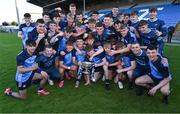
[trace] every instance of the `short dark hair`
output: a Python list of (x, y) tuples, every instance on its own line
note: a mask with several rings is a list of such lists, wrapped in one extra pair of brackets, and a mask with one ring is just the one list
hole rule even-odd
[(103, 27), (103, 23), (102, 22), (98, 22), (96, 25), (96, 27)]
[(125, 13), (124, 16), (128, 16), (129, 18), (130, 14), (129, 13)]
[(49, 16), (48, 12), (44, 12), (43, 11), (42, 16), (47, 15)]
[(76, 7), (75, 3), (72, 3), (68, 6), (71, 7)]
[(146, 20), (142, 20), (139, 22), (139, 26), (149, 25), (148, 24)]
[(149, 9), (149, 12), (157, 12), (157, 8), (155, 7), (153, 7)]
[(138, 11), (132, 11), (130, 15), (131, 16), (138, 15)]
[(92, 23), (96, 24), (96, 20), (91, 18), (88, 20), (88, 23)]
[(152, 50), (157, 50), (157, 46), (153, 45), (148, 45), (147, 49)]
[(45, 49), (47, 48), (51, 49), (49, 48), (53, 48), (52, 45), (47, 45), (46, 44)]
[(29, 39), (27, 40), (26, 41), (26, 45), (29, 46), (36, 46), (36, 44), (35, 40)]
[(41, 23), (39, 24), (44, 24), (45, 23), (43, 19), (41, 18), (39, 19), (37, 19), (36, 24)]
[(98, 11), (94, 11), (93, 10), (92, 15), (95, 14), (97, 14), (98, 16), (99, 12)]
[(122, 24), (120, 28), (120, 29), (124, 29), (128, 27), (127, 26), (126, 24)]
[(26, 13), (25, 12), (24, 17), (29, 17), (30, 18), (31, 17), (30, 13)]
[(132, 45), (139, 44), (140, 46), (139, 42), (135, 41), (130, 44)]

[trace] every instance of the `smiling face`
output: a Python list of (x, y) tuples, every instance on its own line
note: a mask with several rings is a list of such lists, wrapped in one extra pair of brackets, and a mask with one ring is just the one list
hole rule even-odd
[(148, 25), (143, 25), (139, 27), (139, 31), (142, 33), (146, 33), (148, 30)]
[(132, 44), (131, 47), (131, 51), (136, 55), (140, 53), (141, 51), (140, 45), (137, 43), (136, 44)]
[(155, 19), (157, 16), (157, 12), (156, 11), (152, 11), (150, 12), (149, 13), (150, 19)]
[(84, 45), (84, 41), (82, 39), (78, 39), (77, 41), (76, 39), (76, 44), (79, 49), (82, 49)]
[(126, 27), (122, 29), (121, 28), (120, 32), (123, 38), (124, 37), (127, 35), (128, 31), (129, 31), (127, 27)]
[(107, 43), (109, 44), (104, 44), (103, 49), (104, 47), (105, 52), (109, 52), (111, 49), (111, 44)]
[(98, 35), (102, 35), (104, 30), (104, 29), (103, 25), (102, 27), (96, 27), (96, 30)]
[(54, 32), (56, 31), (57, 27), (58, 26), (54, 23), (50, 23), (49, 25), (49, 29)]
[(45, 31), (45, 24), (44, 23), (42, 24), (43, 23), (38, 23), (36, 26), (38, 34), (39, 33), (44, 33)]
[(50, 48), (46, 48), (45, 51), (46, 54), (49, 58), (53, 53), (53, 48), (52, 47)]
[(157, 59), (158, 55), (158, 53), (156, 49), (150, 50), (151, 49), (147, 49), (147, 55), (149, 59), (149, 60), (154, 61)]
[(67, 52), (69, 52), (73, 50), (73, 45), (67, 45), (66, 48)]
[(33, 45), (27, 45), (26, 47), (28, 52), (31, 54), (33, 54), (35, 51), (36, 47)]

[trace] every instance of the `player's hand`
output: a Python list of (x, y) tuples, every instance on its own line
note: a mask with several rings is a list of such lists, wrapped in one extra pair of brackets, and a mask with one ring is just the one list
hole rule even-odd
[(66, 53), (63, 51), (61, 51), (60, 54), (62, 56), (64, 56)]
[(60, 36), (64, 36), (64, 32), (60, 31), (59, 32), (57, 35)]
[(161, 63), (164, 64), (168, 64), (168, 62), (167, 58), (162, 58)]
[(107, 53), (112, 56), (116, 54), (117, 53), (113, 50), (111, 50)]
[(43, 78), (47, 79), (48, 78), (48, 74), (44, 71), (41, 71), (41, 74)]
[(82, 64), (83, 63), (79, 61), (78, 64), (78, 66), (81, 66)]
[(89, 59), (91, 62), (94, 56), (93, 55), (89, 58)]
[(33, 64), (31, 68), (32, 68), (33, 71), (38, 69), (38, 64)]
[(104, 64), (104, 65), (109, 66), (109, 62), (106, 61)]
[(73, 65), (74, 66), (72, 66), (69, 68), (74, 71), (78, 68), (77, 67)]
[(150, 90), (149, 90), (148, 94), (154, 96), (157, 90), (155, 86), (154, 88), (153, 88)]
[(131, 32), (134, 32), (136, 29), (135, 28), (131, 26), (130, 29)]
[(39, 41), (40, 40), (44, 37), (45, 37), (45, 34), (44, 33), (40, 33), (38, 36)]
[(117, 69), (117, 71), (116, 69), (117, 73), (122, 73), (123, 72), (122, 69)]
[(161, 36), (162, 34), (162, 32), (161, 32), (157, 30), (156, 29), (156, 34), (157, 36)]

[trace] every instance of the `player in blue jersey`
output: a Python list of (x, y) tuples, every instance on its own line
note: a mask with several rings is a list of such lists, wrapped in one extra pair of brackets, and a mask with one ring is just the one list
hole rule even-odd
[(157, 41), (158, 39), (158, 50), (159, 54), (163, 55), (161, 54), (163, 54), (163, 49), (164, 47), (163, 36), (164, 38), (167, 34), (167, 29), (165, 25), (165, 22), (164, 21), (157, 18), (157, 8), (153, 7), (149, 9), (149, 13), (150, 19), (148, 21), (148, 27), (155, 30), (158, 37)]
[(91, 18), (88, 20), (88, 23), (86, 27), (86, 32), (88, 33), (92, 33), (96, 31), (96, 20), (95, 20)]
[(45, 91), (44, 91), (43, 87), (47, 80), (47, 76), (48, 77), (45, 72), (40, 70), (37, 63), (35, 63), (36, 55), (34, 55), (35, 49), (36, 44), (35, 41), (28, 39), (26, 42), (26, 49), (21, 52), (16, 58), (17, 64), (17, 69), (16, 76), (15, 78), (16, 82), (19, 92), (15, 92), (8, 88), (5, 90), (5, 94), (9, 96), (12, 96), (19, 99), (26, 99), (27, 97), (27, 88), (31, 85), (31, 81), (34, 80), (40, 79), (40, 85), (37, 92), (40, 95), (46, 95), (50, 93)]
[(128, 25), (123, 25), (125, 24), (121, 25), (120, 30), (121, 28), (120, 32), (122, 37), (121, 36), (121, 40), (126, 46), (127, 47), (119, 50), (113, 50), (109, 53), (110, 55), (121, 54), (125, 53), (130, 52), (131, 43), (136, 42), (138, 42), (136, 37), (135, 34), (134, 34), (131, 32), (129, 30), (127, 26)]
[(65, 49), (64, 55), (60, 55), (59, 60), (59, 70), (62, 77), (62, 81), (64, 82), (64, 76), (69, 77), (67, 78), (72, 77), (76, 78), (77, 72), (77, 67), (78, 66), (74, 65), (75, 61), (75, 53), (73, 45), (73, 42), (71, 41), (67, 41), (66, 46), (66, 51)]
[(86, 83), (84, 84), (85, 86), (90, 84), (90, 75), (88, 74), (84, 74), (83, 71), (84, 70), (81, 65), (83, 64), (81, 63), (87, 61), (87, 53), (84, 48), (84, 40), (82, 38), (78, 38), (76, 41), (75, 46), (74, 44), (75, 50), (75, 64), (78, 65), (78, 76), (76, 82), (75, 88), (78, 88), (79, 87), (79, 83), (81, 79), (82, 76), (84, 76)]
[[(105, 87), (108, 91), (110, 88), (110, 83), (108, 77), (108, 66), (104, 64), (106, 64), (106, 61), (103, 53), (101, 53), (97, 55), (92, 57), (92, 56), (96, 51), (93, 47), (92, 45), (88, 45), (84, 48), (86, 49), (89, 61), (91, 61), (94, 65), (95, 69), (94, 67), (95, 71), (94, 69), (94, 75), (92, 79), (90, 79), (94, 82), (98, 81), (99, 77), (100, 79), (103, 74), (105, 75)], [(91, 58), (93, 59), (90, 59)]]
[[(140, 77), (140, 76), (148, 74), (150, 71), (149, 60), (146, 53), (146, 49), (143, 49), (141, 48), (139, 43), (135, 42), (131, 44), (131, 50), (133, 54), (132, 56), (132, 60), (136, 61), (136, 66), (134, 70), (133, 71), (132, 75), (132, 79), (131, 86), (132, 84), (136, 78)], [(137, 88), (136, 95), (139, 96), (141, 95), (141, 92), (139, 92), (140, 88), (138, 86)]]
[(28, 38), (28, 32), (32, 31), (35, 27), (35, 24), (31, 22), (31, 15), (29, 13), (25, 13), (24, 15), (24, 19), (25, 23), (24, 23), (19, 26), (18, 37), (20, 37), (22, 39), (23, 47), (24, 49), (26, 45), (25, 43)]
[[(131, 54), (132, 53), (128, 53), (120, 55), (118, 59), (119, 59), (119, 63), (117, 67), (118, 68), (117, 71), (118, 75), (117, 73), (118, 81), (118, 85), (121, 90), (123, 87), (123, 83), (122, 83), (124, 79), (124, 74), (127, 75), (129, 81), (128, 85), (128, 89), (131, 89), (132, 88), (131, 84), (132, 86), (131, 82), (132, 84), (132, 78), (133, 70), (134, 70), (136, 65), (135, 60), (132, 59)], [(120, 42), (116, 43), (116, 49), (119, 50), (125, 48), (126, 48), (126, 47), (123, 42)]]
[(158, 37), (155, 30), (149, 28), (148, 25), (147, 21), (143, 20), (142, 19), (139, 23), (139, 32), (140, 38), (142, 42), (141, 43), (142, 46), (147, 47), (149, 45), (154, 45), (158, 46)]
[(60, 52), (60, 55), (64, 55), (64, 51), (66, 50), (66, 45), (67, 41), (71, 39), (72, 33), (73, 35), (72, 29), (68, 28), (67, 31), (64, 32), (64, 36), (62, 36), (59, 40), (58, 52)]
[(55, 61), (55, 59), (58, 55), (56, 51), (54, 50), (52, 46), (48, 45), (45, 48), (45, 49), (44, 53), (40, 54), (40, 55), (36, 60), (36, 64), (37, 62), (42, 71), (43, 71), (47, 74), (45, 75), (48, 75), (48, 81), (50, 85), (54, 85), (54, 82), (52, 81), (60, 81), (59, 86), (59, 87), (63, 87), (63, 82), (61, 82), (61, 79), (60, 74), (58, 68), (56, 68)]
[(108, 79), (111, 80), (116, 76), (116, 72), (118, 63), (118, 60), (117, 55), (109, 55), (108, 53), (111, 49), (112, 51), (112, 46), (110, 42), (105, 42), (103, 45), (103, 46), (105, 53), (106, 64), (105, 64), (108, 68)]
[(46, 41), (47, 44), (45, 45), (50, 45), (57, 51), (58, 51), (59, 43), (59, 39), (61, 39), (64, 34), (64, 33), (60, 31), (58, 33), (57, 30), (57, 25), (54, 21), (50, 21), (49, 24), (48, 28), (49, 28), (48, 32), (47, 43)]
[(45, 24), (43, 19), (38, 19), (36, 22), (36, 26), (32, 31), (28, 33), (28, 39), (31, 39), (35, 41), (36, 43), (36, 52), (39, 53), (43, 51), (47, 40), (47, 29), (45, 28)]
[(95, 36), (95, 41), (98, 41), (102, 43), (107, 40), (109, 36), (109, 32), (106, 32), (104, 27), (103, 24), (104, 23), (98, 22), (96, 25), (96, 32), (91, 33)]
[(112, 25), (113, 25), (112, 18), (108, 15), (106, 16), (105, 16), (103, 20), (104, 28), (105, 33), (108, 35), (114, 34), (114, 29)]
[(130, 18), (131, 24), (129, 26), (130, 31), (132, 32), (136, 35), (138, 42), (139, 40), (139, 35), (138, 31), (139, 27), (138, 12), (137, 11), (133, 11), (132, 13), (131, 11)]
[[(154, 96), (159, 88), (163, 96), (162, 102), (168, 104), (168, 97), (170, 93), (170, 81), (172, 78), (170, 73), (169, 68), (168, 62), (163, 62), (163, 60), (161, 56), (158, 53), (156, 46), (150, 45), (147, 48), (147, 55), (149, 59), (149, 63), (150, 65), (151, 71), (149, 75), (145, 75), (140, 77), (136, 79), (135, 84), (141, 86), (148, 88), (149, 90), (148, 94)], [(148, 84), (153, 84), (153, 86), (151, 85)]]

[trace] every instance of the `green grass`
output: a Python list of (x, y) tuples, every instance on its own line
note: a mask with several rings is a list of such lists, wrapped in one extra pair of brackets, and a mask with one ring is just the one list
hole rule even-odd
[(80, 88), (76, 89), (74, 87), (74, 80), (69, 81), (65, 81), (65, 88), (58, 88), (58, 86), (52, 86), (46, 85), (46, 89), (52, 93), (47, 96), (38, 96), (36, 93), (36, 85), (31, 86), (28, 90), (28, 99), (24, 101), (5, 96), (3, 92), (6, 87), (10, 87), (17, 91), (16, 85), (14, 79), (15, 79), (16, 63), (15, 59), (16, 55), (20, 52), (21, 48), (21, 41), (17, 38), (15, 34), (9, 34), (1, 33), (0, 36), (0, 112), (4, 113), (11, 112), (22, 113), (29, 112), (27, 113), (38, 112), (44, 112), (49, 113), (54, 112), (69, 112), (67, 113), (75, 112), (79, 113), (88, 112), (100, 112), (104, 113), (111, 112), (144, 112), (142, 113), (151, 112), (165, 113), (172, 112), (180, 112), (180, 97), (179, 93), (180, 83), (180, 46), (171, 46), (169, 45), (165, 47), (165, 55), (168, 56), (170, 63), (171, 71), (173, 75), (173, 79), (171, 85), (172, 89), (172, 93), (170, 97), (170, 105), (165, 105), (160, 102), (161, 98), (161, 94), (159, 92), (153, 97), (144, 96), (140, 97), (135, 96), (135, 89), (131, 90), (127, 90), (127, 86), (122, 90), (118, 89), (117, 85), (113, 84), (111, 85), (112, 89), (110, 91), (106, 91), (102, 82), (100, 81), (96, 83), (89, 87), (85, 87), (81, 82)]

